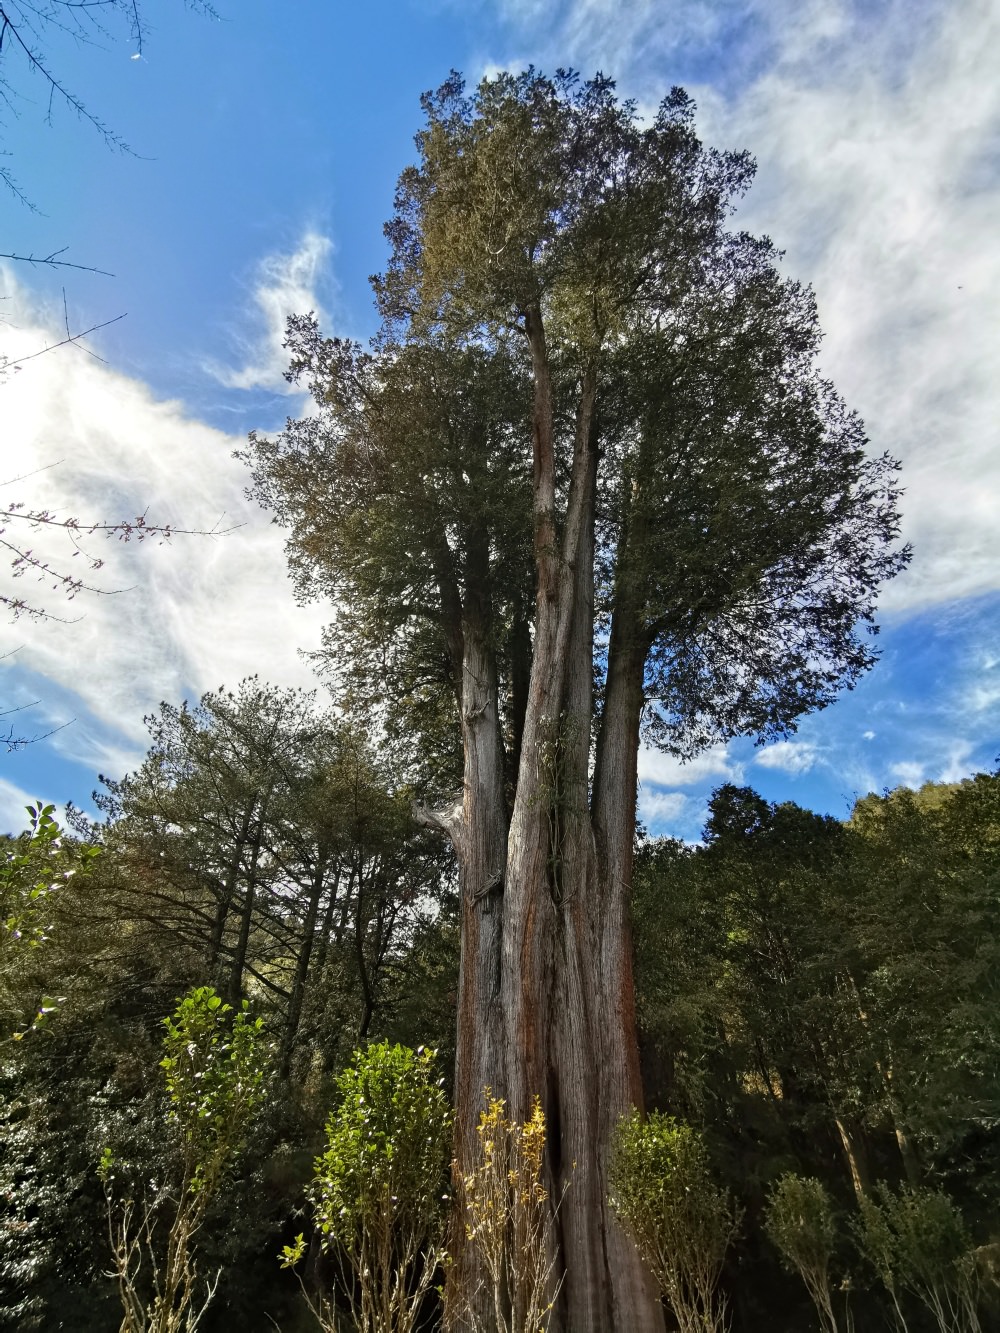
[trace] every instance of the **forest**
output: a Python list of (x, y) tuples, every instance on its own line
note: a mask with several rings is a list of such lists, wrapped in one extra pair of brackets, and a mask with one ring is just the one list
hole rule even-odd
[(711, 1333), (803, 1329), (978, 1333), (998, 1326), (997, 774), (864, 797), (845, 823), (731, 784), (717, 788), (698, 844), (649, 838), (637, 821), (641, 745), (687, 760), (732, 738), (782, 739), (876, 664), (876, 598), (911, 558), (900, 538), (898, 463), (871, 449), (862, 424), (821, 372), (815, 295), (779, 272), (776, 247), (729, 224), (755, 170), (749, 155), (705, 148), (680, 88), (644, 118), (606, 79), (529, 71), (488, 77), (471, 93), (457, 74), (424, 98), (416, 161), (398, 181), (385, 272), (372, 280), (380, 330), (367, 346), (325, 334), (312, 313), (287, 322), (288, 379), (312, 400), (280, 433), (253, 432), (242, 452), (251, 495), (282, 525), (297, 595), (328, 604), (330, 623), (317, 663), (331, 702), (252, 677), (150, 714), (146, 760), (95, 793), (96, 819), (71, 808), (65, 830), (40, 803), (5, 847), (1, 876), (0, 1318), (19, 1330), (341, 1329), (397, 1333), (441, 1327), (490, 1333)]
[[(320, 1225), (326, 1120), (351, 1094), (343, 1075), (358, 1050), (435, 1050), (430, 1088), (449, 1094), (433, 1104), (438, 1195), (447, 1193), (459, 956), (457, 877), (438, 844), (415, 820), (392, 767), (348, 721), (318, 708), (313, 696), (274, 689), (255, 680), (149, 717), (150, 750), (140, 770), (101, 789), (102, 822), (67, 834), (44, 819), (9, 843), (3, 873), (3, 993), (0, 1316), (9, 1329), (116, 1329), (122, 1316), (107, 1227), (128, 1197), (156, 1210), (155, 1255), (162, 1266), (184, 1172), (182, 1128), (164, 1076), (165, 1020), (192, 991), (212, 985), (238, 1015), (244, 995), (263, 1034), (255, 1057), (264, 1080), (192, 1242), (200, 1282), (219, 1284), (199, 1327), (296, 1330), (318, 1327), (281, 1252), (305, 1235), (301, 1275), (313, 1304), (337, 1301), (341, 1274)], [(869, 1329), (896, 1327), (968, 1330), (996, 1326), (989, 1285), (998, 1270), (1000, 974), (997, 883), (1000, 852), (1000, 775), (981, 774), (965, 782), (865, 797), (845, 823), (729, 785), (714, 793), (701, 846), (643, 838), (638, 847), (635, 890), (636, 993), (647, 1123), (694, 1136), (696, 1163), (727, 1223), (712, 1242), (703, 1217), (645, 1217), (650, 1234), (670, 1237), (668, 1260), (711, 1243), (711, 1311), (677, 1327), (744, 1330)], [(791, 1183), (813, 1191), (808, 1280), (824, 1279), (830, 1313), (812, 1305), (799, 1251), (776, 1240), (770, 1209)], [(415, 1327), (435, 1327), (443, 1270), (433, 1274)], [(639, 1199), (651, 1161), (640, 1145), (622, 1145)], [(106, 1151), (116, 1163), (105, 1194), (99, 1167)], [(658, 1169), (690, 1171), (669, 1149)], [(950, 1312), (938, 1322), (929, 1292)], [(961, 1302), (974, 1293), (979, 1323)]]

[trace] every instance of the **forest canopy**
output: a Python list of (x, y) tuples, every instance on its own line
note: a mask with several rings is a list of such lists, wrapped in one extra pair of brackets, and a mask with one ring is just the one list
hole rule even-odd
[[(654, 839), (640, 848), (635, 891), (638, 1014), (646, 1105), (694, 1134), (714, 1184), (743, 1210), (720, 1276), (736, 1333), (813, 1327), (805, 1286), (782, 1263), (765, 1224), (767, 1201), (788, 1173), (819, 1183), (829, 1200), (835, 1233), (834, 1288), (849, 1274), (856, 1327), (877, 1327), (892, 1304), (853, 1229), (864, 1199), (942, 1189), (960, 1212), (977, 1262), (988, 1270), (1000, 1192), (996, 1135), (1000, 1123), (997, 880), (1000, 776), (982, 774), (967, 782), (864, 798), (845, 824), (732, 786), (715, 793), (701, 847)], [(100, 851), (75, 875), (81, 845), (68, 836), (32, 849), (25, 834), (8, 851), (34, 858), (57, 886), (47, 903), (45, 939), (3, 959), (4, 1028), (22, 1032), (45, 995), (56, 1006), (33, 1032), (1, 1047), (0, 1327), (48, 1330), (67, 1318), (84, 1333), (118, 1327), (97, 1168), (103, 1146), (111, 1147), (121, 1182), (170, 1173), (176, 1140), (165, 1130), (159, 1024), (192, 983), (229, 985), (252, 857), (229, 793), (201, 762), (164, 778), (158, 798), (170, 821), (160, 825), (141, 781), (89, 836)], [(290, 769), (263, 769), (274, 781), (275, 807), (263, 820), (243, 985), (272, 1049), (264, 1097), (234, 1173), (226, 1176), (198, 1240), (203, 1267), (223, 1275), (202, 1327), (267, 1329), (264, 1310), (284, 1329), (300, 1328), (298, 1288), (273, 1257), (307, 1226), (302, 1213), (313, 1158), (324, 1151), (323, 1121), (366, 1022), (366, 1001), (355, 944), (357, 912), (378, 998), (366, 1028), (371, 1039), (434, 1044), (449, 1085), (458, 962), (454, 910), (446, 896), (435, 919), (414, 919), (395, 934), (379, 965), (379, 894), (399, 903), (408, 886), (328, 877), (309, 940), (310, 880), (291, 877), (293, 837), (306, 855), (312, 834), (280, 804)], [(212, 966), (210, 931), (191, 929), (200, 901), (209, 920), (218, 903), (214, 861), (190, 856), (212, 826), (217, 857), (239, 867), (223, 949)], [(220, 705), (242, 697), (259, 704), (261, 687), (250, 681), (237, 692), (209, 696), (198, 713), (205, 756), (226, 751), (232, 778), (248, 759)], [(283, 1060), (289, 1017), (286, 978), (307, 952), (305, 997), (290, 1061)], [(358, 864), (349, 818), (340, 828), (342, 855)], [(901, 1294), (910, 1328), (922, 1328), (919, 1302)], [(335, 1272), (319, 1267), (308, 1278), (335, 1293)], [(203, 800), (184, 809), (188, 781), (201, 784)], [(351, 811), (357, 779), (348, 768), (343, 810)], [(327, 927), (326, 894), (332, 892), (335, 927)], [(156, 737), (145, 770), (165, 751)]]

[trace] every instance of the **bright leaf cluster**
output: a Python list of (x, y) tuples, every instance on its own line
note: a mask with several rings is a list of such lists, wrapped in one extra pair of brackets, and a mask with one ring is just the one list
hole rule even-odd
[(393, 1226), (423, 1227), (439, 1214), (451, 1138), (451, 1112), (442, 1079), (435, 1077), (436, 1052), (380, 1042), (355, 1053), (354, 1061), (336, 1080), (340, 1103), (327, 1120), (327, 1151), (317, 1160), (313, 1199), (323, 1235), (331, 1241), (353, 1245), (358, 1227), (374, 1215), (391, 1215)]
[(263, 1020), (250, 1018), (246, 1000), (238, 1011), (223, 1002), (211, 986), (193, 988), (179, 1003), (173, 1015), (163, 1020), (166, 1034), (163, 1040), (164, 1056), (160, 1062), (171, 1104), (171, 1117), (180, 1130), (185, 1156), (192, 1165), (190, 1187), (193, 1193), (214, 1185), (228, 1158), (239, 1145), (246, 1126), (263, 1093), (264, 1065), (259, 1053)]

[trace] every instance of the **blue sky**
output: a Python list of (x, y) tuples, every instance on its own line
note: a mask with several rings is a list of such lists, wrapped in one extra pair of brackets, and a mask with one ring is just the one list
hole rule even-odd
[(0, 270), (0, 356), (22, 357), (60, 338), (64, 295), (74, 329), (128, 315), (87, 342), (104, 363), (71, 346), (27, 362), (0, 382), (0, 495), (95, 519), (139, 513), (192, 528), (243, 522), (230, 537), (104, 550), (103, 586), (133, 591), (46, 606), (81, 619), (72, 624), (0, 623), (0, 697), (7, 708), (40, 702), (16, 718), (29, 734), (75, 719), (50, 739), (0, 757), (0, 826), (15, 827), (30, 796), (87, 804), (98, 770), (118, 777), (143, 754), (143, 713), (254, 672), (280, 683), (313, 683), (296, 649), (317, 646), (324, 611), (292, 604), (278, 534), (242, 498), (243, 474), (230, 455), (249, 428), (274, 428), (301, 406), (281, 380), (284, 315), (315, 307), (330, 331), (365, 337), (373, 328), (367, 277), (385, 262), (382, 234), (398, 172), (411, 159), (420, 93), (459, 67), (471, 80), (496, 67), (568, 66), (609, 73), (645, 108), (679, 82), (696, 96), (705, 141), (755, 153), (760, 171), (740, 224), (770, 234), (786, 252), (786, 272), (815, 284), (825, 331), (824, 367), (867, 422), (873, 445), (903, 459), (905, 531), (915, 548), (913, 567), (883, 597), (883, 662), (853, 693), (804, 723), (791, 741), (760, 751), (739, 742), (681, 767), (659, 755), (642, 756), (642, 814), (651, 830), (697, 837), (708, 791), (729, 779), (842, 816), (866, 790), (964, 775), (994, 765), (1000, 748), (1000, 448), (1000, 338), (994, 313), (1000, 303), (1000, 18), (988, 0), (852, 3), (848, 0), (592, 0), (337, 4), (302, 0), (295, 7), (227, 0), (216, 22), (177, 3), (149, 0), (143, 54), (113, 22), (98, 44), (51, 43), (51, 66), (135, 154), (110, 151), (93, 128), (56, 103), (48, 124), (42, 82), (24, 77), (5, 44), (0, 74), (20, 97), (0, 118), (5, 164), (38, 211), (0, 194), (0, 251), (42, 254), (69, 246), (67, 258), (114, 272), (114, 279), (10, 264)]

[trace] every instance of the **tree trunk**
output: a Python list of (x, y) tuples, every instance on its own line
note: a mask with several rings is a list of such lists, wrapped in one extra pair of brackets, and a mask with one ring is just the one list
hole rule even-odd
[(243, 851), (249, 832), (256, 802), (254, 798), (244, 809), (239, 830), (236, 834), (224, 881), (218, 897), (209, 944), (208, 965), (209, 973), (214, 974), (218, 966), (229, 916), (235, 897)]
[[(631, 687), (614, 717), (603, 770), (606, 780), (590, 805), (588, 768), (592, 713), (594, 514), (597, 449), (591, 425), (597, 382), (592, 370), (583, 377), (577, 420), (573, 469), (561, 541), (556, 536), (551, 401), (540, 316), (527, 320), (535, 373), (535, 536), (537, 595), (532, 658), (515, 799), (509, 829), (497, 989), (495, 916), (487, 917), (466, 892), (459, 1022), (459, 1162), (468, 1164), (484, 1082), (506, 1098), (510, 1117), (525, 1120), (537, 1094), (548, 1119), (547, 1168), (552, 1199), (558, 1205), (554, 1278), (564, 1279), (552, 1327), (578, 1333), (656, 1333), (664, 1327), (660, 1302), (636, 1252), (611, 1215), (607, 1199), (608, 1151), (618, 1116), (641, 1104), (627, 901), (634, 829), (636, 747), (641, 699), (641, 658), (620, 665)], [(466, 732), (466, 828), (483, 818), (476, 806), (488, 799), (471, 757)], [(462, 872), (466, 883), (482, 876), (467, 851)]]
[(292, 1056), (301, 1016), (310, 962), (316, 940), (316, 929), (320, 902), (322, 898), (329, 856), (322, 847), (317, 850), (317, 858), (313, 871), (307, 910), (303, 924), (301, 942), (290, 992), (279, 1060), (279, 1078), (286, 1081), (290, 1071)]
[(229, 1002), (235, 1007), (241, 1002), (243, 991), (243, 979), (255, 907), (258, 865), (264, 837), (264, 821), (271, 793), (269, 787), (261, 798), (255, 833), (250, 849), (250, 862), (247, 869), (245, 896), (238, 935), (232, 959), (227, 990)]
[(870, 1191), (870, 1176), (867, 1146), (864, 1131), (851, 1117), (836, 1115), (834, 1121), (840, 1137), (853, 1188), (860, 1205), (866, 1199)]
[(365, 877), (359, 866), (357, 897), (353, 936), (355, 959), (361, 995), (362, 1009), (357, 1032), (357, 1040), (359, 1044), (367, 1040), (375, 1010), (375, 994), (371, 969), (365, 947), (369, 923), (366, 916), (365, 891)]

